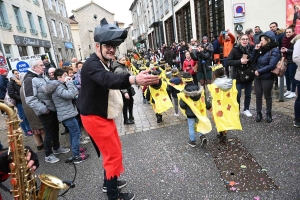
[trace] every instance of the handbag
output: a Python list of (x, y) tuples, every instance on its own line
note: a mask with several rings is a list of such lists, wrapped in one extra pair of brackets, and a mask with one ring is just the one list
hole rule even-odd
[(132, 97), (133, 96), (136, 94), (135, 90), (131, 85), (130, 89)]
[(122, 111), (123, 109), (123, 100), (122, 95), (120, 91), (121, 90), (117, 90), (109, 89), (108, 98), (107, 116), (107, 119), (114, 119), (118, 117)]
[(273, 70), (271, 72), (279, 77), (283, 77), (287, 68), (287, 62), (286, 58), (282, 55), (282, 58), (281, 59), (276, 66), (277, 67)]
[(239, 77), (241, 82), (245, 82), (247, 81), (254, 80), (255, 76), (254, 70), (252, 66), (250, 66), (245, 70), (237, 70), (238, 72)]
[(9, 93), (7, 91), (4, 99), (4, 102), (7, 106), (12, 107), (16, 106), (16, 102), (13, 98), (9, 98), (11, 97), (7, 94)]

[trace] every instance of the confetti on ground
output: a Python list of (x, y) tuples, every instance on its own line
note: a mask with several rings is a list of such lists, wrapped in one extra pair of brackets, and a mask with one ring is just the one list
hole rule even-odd
[(240, 141), (236, 138), (231, 138), (221, 142), (218, 140), (212, 140), (208, 146), (211, 154), (224, 182), (226, 187), (229, 192), (242, 192), (246, 191), (269, 190), (279, 189), (278, 188), (267, 174), (267, 170), (262, 168), (253, 157), (245, 148)]

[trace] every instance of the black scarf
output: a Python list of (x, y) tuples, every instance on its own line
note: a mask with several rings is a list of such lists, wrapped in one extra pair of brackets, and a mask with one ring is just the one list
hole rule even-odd
[(243, 46), (239, 44), (238, 45), (239, 50), (240, 49), (243, 54), (247, 54), (250, 58), (251, 54), (251, 47), (249, 43), (247, 46)]
[(265, 54), (267, 52), (274, 48), (278, 47), (279, 46), (277, 42), (272, 41), (270, 42), (264, 46), (261, 47), (258, 51), (259, 51), (259, 55), (261, 56)]

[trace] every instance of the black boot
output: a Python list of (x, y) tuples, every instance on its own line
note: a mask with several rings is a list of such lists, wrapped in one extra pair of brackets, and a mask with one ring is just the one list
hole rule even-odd
[(162, 121), (162, 115), (160, 114), (156, 114), (157, 119), (157, 123), (161, 123)]
[(268, 112), (266, 115), (266, 117), (267, 123), (271, 123), (272, 121), (272, 116), (271, 112)]
[(134, 121), (134, 118), (131, 114), (129, 117), (129, 120)]
[(261, 112), (257, 112), (256, 121), (257, 122), (261, 122), (262, 118), (262, 113)]
[(126, 120), (124, 120), (124, 124), (134, 124), (134, 122), (132, 120), (128, 119)]

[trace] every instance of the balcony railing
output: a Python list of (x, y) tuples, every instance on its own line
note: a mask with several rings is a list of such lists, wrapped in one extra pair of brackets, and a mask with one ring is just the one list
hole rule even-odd
[(34, 35), (38, 35), (38, 31), (33, 29), (30, 29), (30, 32)]
[(21, 26), (16, 26), (18, 30), (24, 33), (26, 32), (26, 28)]
[(47, 33), (43, 32), (41, 32), (42, 37), (47, 37)]
[(39, 1), (37, 0), (33, 0), (33, 3), (38, 6), (40, 5)]
[(0, 27), (5, 28), (3, 29), (11, 30), (12, 28), (11, 24), (9, 23), (5, 23), (7, 22), (0, 21)]

